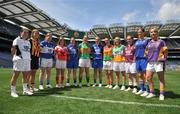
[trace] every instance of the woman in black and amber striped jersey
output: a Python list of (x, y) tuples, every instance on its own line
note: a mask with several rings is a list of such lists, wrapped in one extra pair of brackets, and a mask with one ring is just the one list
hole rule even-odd
[(37, 29), (33, 29), (35, 30), (32, 30), (31, 37), (30, 41), (29, 39), (31, 46), (31, 51), (30, 49), (31, 57), (31, 70), (30, 74), (28, 78), (29, 82), (29, 86), (32, 91), (38, 91), (37, 87), (36, 89), (35, 86), (35, 80), (36, 72), (39, 67), (39, 54), (40, 50), (39, 35), (39, 31)]

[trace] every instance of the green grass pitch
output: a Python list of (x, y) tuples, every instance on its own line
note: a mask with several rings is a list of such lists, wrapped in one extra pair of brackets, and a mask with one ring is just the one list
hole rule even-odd
[[(83, 86), (82, 88), (75, 88), (72, 86), (68, 88), (58, 89), (54, 88), (50, 89), (46, 89), (42, 91), (37, 92), (32, 96), (26, 96), (22, 95), (22, 82), (21, 84), (22, 75), (18, 78), (17, 87), (17, 91), (19, 95), (19, 98), (12, 98), (10, 95), (10, 87), (9, 83), (12, 75), (12, 69), (0, 69), (0, 114), (180, 114), (180, 71), (166, 71), (165, 75), (166, 83), (166, 89), (167, 93), (166, 96), (165, 101), (159, 101), (158, 94), (156, 98), (148, 99), (135, 95), (130, 92), (109, 89), (102, 87), (103, 88), (95, 87), (96, 88)], [(55, 70), (53, 68), (51, 78), (51, 84), (55, 87)], [(158, 92), (159, 85), (156, 74), (154, 75), (154, 80), (156, 89)], [(39, 71), (36, 78), (36, 84), (38, 87), (38, 79)], [(91, 73), (91, 85), (93, 81), (92, 74), (92, 70)], [(103, 82), (105, 85), (105, 78), (103, 75)], [(83, 78), (85, 83), (85, 75)], [(132, 102), (134, 104), (126, 104)], [(108, 102), (112, 100), (114, 102)], [(153, 104), (151, 105), (145, 105), (147, 104)], [(172, 107), (176, 105), (178, 107)], [(163, 105), (162, 107), (158, 105)], [(141, 105), (137, 104), (140, 103)], [(167, 107), (164, 106), (167, 105)]]

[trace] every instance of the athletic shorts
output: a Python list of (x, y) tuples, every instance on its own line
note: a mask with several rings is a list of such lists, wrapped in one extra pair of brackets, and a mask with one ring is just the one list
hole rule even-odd
[(78, 60), (74, 61), (76, 60), (68, 60), (67, 63), (67, 68), (71, 68), (74, 69), (78, 68)]
[(127, 62), (126, 61), (125, 66), (126, 73), (132, 73), (130, 74), (136, 73), (136, 63), (134, 62), (130, 63), (132, 62)]
[(92, 60), (91, 64), (92, 62), (92, 68), (103, 68), (103, 61), (100, 59), (94, 59), (96, 60)]
[(121, 71), (119, 72), (125, 71), (125, 62), (113, 62), (113, 71)]
[(67, 65), (66, 60), (58, 60), (57, 58), (55, 67), (58, 69), (65, 69), (66, 67), (66, 63)]
[(18, 71), (30, 71), (31, 70), (30, 66), (31, 67), (30, 63), (31, 65), (31, 60), (28, 60), (21, 59), (13, 61), (13, 70)]
[(111, 61), (103, 61), (103, 70), (112, 70), (113, 68), (113, 62)]
[(84, 59), (80, 58), (79, 61), (79, 67), (91, 67), (91, 64), (90, 59)]
[(163, 62), (148, 62), (146, 70), (154, 72), (159, 72), (163, 71)]
[(147, 63), (147, 59), (137, 59), (136, 62), (136, 71), (138, 72), (142, 72), (146, 71)]
[(40, 58), (40, 67), (49, 68), (53, 67), (53, 59)]
[(31, 70), (35, 69), (36, 71), (39, 67), (39, 58), (33, 58), (32, 56), (31, 61)]

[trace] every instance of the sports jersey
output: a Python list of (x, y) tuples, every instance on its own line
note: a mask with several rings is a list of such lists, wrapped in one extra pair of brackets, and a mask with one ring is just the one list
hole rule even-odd
[(77, 46), (76, 45), (70, 44), (67, 46), (68, 54), (68, 58), (70, 59), (67, 59), (71, 61), (72, 60), (73, 61), (77, 61), (78, 60), (78, 56), (77, 51), (78, 53)]
[(145, 53), (145, 49), (147, 45), (150, 40), (148, 39), (142, 39), (144, 40), (138, 39), (135, 43), (135, 58), (137, 59), (146, 58), (144, 51)]
[(33, 39), (31, 38), (29, 41), (31, 45), (31, 51), (30, 49), (31, 55), (31, 59), (32, 57), (35, 58), (39, 58), (40, 49), (40, 45), (39, 40)]
[(89, 44), (83, 43), (83, 42), (79, 44), (80, 56), (80, 58), (85, 59), (89, 59), (90, 57), (90, 48)]
[(17, 50), (13, 57), (13, 61), (21, 59), (31, 60), (30, 51), (31, 45), (29, 41), (27, 40), (25, 40), (19, 37), (17, 37), (13, 42), (12, 46), (16, 48)]
[(53, 58), (53, 53), (54, 47), (53, 43), (50, 42), (50, 43), (46, 40), (45, 40), (41, 42), (40, 45), (41, 49), (40, 53), (40, 57), (43, 58), (49, 59)]
[(166, 57), (164, 55), (164, 51), (167, 50), (167, 47), (164, 41), (163, 40), (159, 40), (155, 41), (152, 40), (148, 43), (147, 48), (147, 54), (148, 62), (152, 62), (165, 61)]
[(113, 55), (113, 61), (116, 62), (120, 62), (125, 61), (124, 52), (125, 46), (124, 45), (120, 45), (116, 47), (113, 47), (112, 51)]
[(66, 47), (56, 46), (54, 50), (57, 56), (57, 59), (60, 60), (67, 60), (67, 48)]
[(103, 60), (106, 61), (111, 61), (112, 59), (112, 50), (113, 46), (111, 45), (107, 46), (106, 45), (103, 49)]
[(125, 48), (125, 61), (128, 62), (133, 62), (134, 61), (135, 47), (132, 43), (132, 45), (127, 44)]
[(98, 44), (93, 44), (91, 47), (91, 52), (93, 59), (97, 59), (98, 61), (98, 59), (102, 59), (103, 47), (103, 46), (99, 44), (97, 45)]

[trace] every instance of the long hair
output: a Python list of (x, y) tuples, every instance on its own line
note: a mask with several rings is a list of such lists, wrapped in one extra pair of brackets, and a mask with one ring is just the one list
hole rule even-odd
[(33, 29), (31, 33), (31, 38), (33, 38), (33, 34), (36, 32), (40, 32), (36, 29)]
[(64, 45), (65, 47), (65, 42), (64, 37), (61, 36), (58, 41), (57, 44), (58, 45), (60, 45), (61, 41), (64, 41)]

